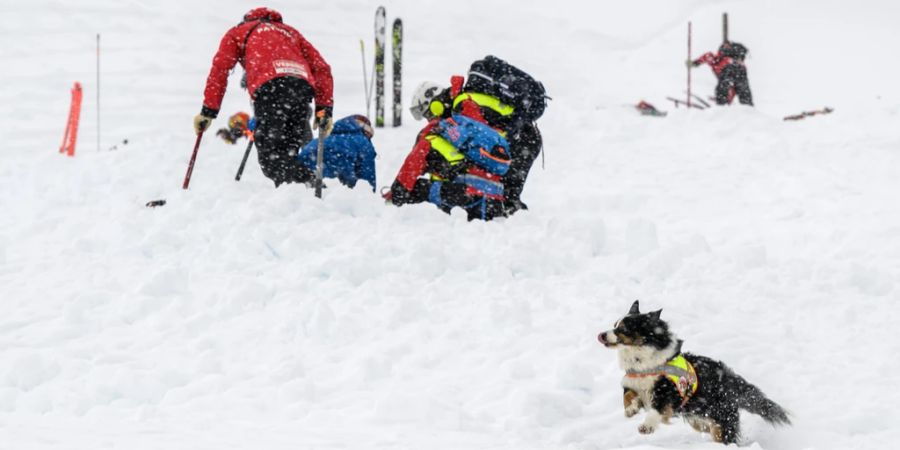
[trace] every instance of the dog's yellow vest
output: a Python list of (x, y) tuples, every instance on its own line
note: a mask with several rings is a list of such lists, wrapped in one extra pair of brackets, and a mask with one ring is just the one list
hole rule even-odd
[(681, 406), (683, 407), (697, 390), (699, 384), (695, 369), (691, 363), (681, 354), (679, 354), (662, 365), (655, 368), (643, 371), (626, 371), (626, 377), (633, 378), (639, 378), (651, 376), (664, 376), (675, 384), (677, 391), (683, 400)]

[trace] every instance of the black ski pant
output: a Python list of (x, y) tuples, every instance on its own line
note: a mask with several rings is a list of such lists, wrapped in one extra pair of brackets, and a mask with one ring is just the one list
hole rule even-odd
[(753, 105), (752, 96), (747, 75), (746, 68), (743, 64), (728, 64), (719, 75), (719, 80), (715, 91), (717, 104), (722, 105), (730, 104), (730, 92), (733, 87), (738, 97), (741, 104)]
[(531, 168), (542, 149), (542, 137), (536, 123), (527, 123), (509, 137), (510, 151), (512, 158), (508, 172), (503, 176), (504, 193), (511, 213), (519, 209), (526, 209), (521, 200), (521, 195)]
[(257, 121), (257, 127), (254, 135), (258, 156), (258, 161), (264, 175), (275, 183), (276, 187), (284, 183), (305, 183), (314, 179), (314, 172), (300, 164), (296, 158), (300, 149), (312, 140), (312, 132), (310, 127), (311, 103), (315, 93), (307, 81), (294, 77), (277, 77), (263, 84), (255, 92), (254, 110)]

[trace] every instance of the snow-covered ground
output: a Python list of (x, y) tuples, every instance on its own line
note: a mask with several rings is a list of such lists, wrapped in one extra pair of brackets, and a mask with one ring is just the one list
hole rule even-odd
[[(428, 206), (391, 208), (366, 189), (349, 191), (334, 183), (319, 202), (302, 186), (273, 189), (252, 158), (240, 184), (232, 181), (244, 148), (205, 138), (188, 192), (179, 189), (194, 139), (190, 123), (200, 106), (209, 63), (222, 33), (254, 5), (233, 0), (196, 1), (5, 0), (0, 5), (0, 103), (4, 112), (0, 156), (0, 449), (333, 449), (596, 449), (721, 448), (679, 421), (647, 437), (638, 433), (639, 418), (623, 418), (616, 357), (596, 342), (596, 332), (609, 328), (637, 297), (647, 309), (659, 308), (690, 351), (722, 359), (793, 413), (795, 427), (774, 430), (755, 416), (745, 416), (745, 446), (762, 449), (890, 449), (898, 440), (900, 292), (900, 76), (897, 2), (777, 1), (522, 2), (518, 1), (386, 1), (389, 19), (401, 15), (406, 27), (406, 94), (422, 79), (445, 80), (488, 52), (506, 58), (543, 80), (553, 101), (540, 123), (545, 139), (546, 167), (537, 162), (524, 195), (531, 211), (495, 223), (467, 223), (461, 213), (449, 217)], [(358, 38), (364, 38), (370, 55), (374, 1), (269, 2), (312, 41), (334, 66), (337, 116), (365, 112)], [(687, 20), (693, 21), (695, 54), (718, 46), (722, 11), (729, 11), (731, 37), (750, 47), (749, 74), (757, 106), (686, 112), (664, 100), (683, 91)], [(421, 125), (406, 115), (403, 128), (377, 130), (379, 185), (389, 184)], [(77, 79), (86, 91), (77, 156), (58, 156), (71, 87)], [(97, 152), (95, 58), (96, 33), (101, 33), (102, 141)], [(250, 106), (234, 75), (222, 115)], [(670, 112), (666, 119), (639, 117), (631, 106), (643, 98)], [(785, 123), (781, 116), (827, 105), (837, 109), (832, 115)], [(706, 67), (694, 72), (695, 91), (711, 93), (714, 76)], [(144, 202), (167, 198), (164, 208), (145, 209)]]

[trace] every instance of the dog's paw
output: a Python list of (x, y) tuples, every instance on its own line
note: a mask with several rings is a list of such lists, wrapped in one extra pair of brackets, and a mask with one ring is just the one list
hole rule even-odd
[(639, 426), (638, 431), (642, 434), (651, 434), (655, 431), (656, 427), (655, 426), (644, 423)]
[(640, 407), (635, 404), (633, 404), (626, 407), (625, 406), (624, 413), (626, 418), (630, 418), (634, 416), (639, 412), (640, 408)]

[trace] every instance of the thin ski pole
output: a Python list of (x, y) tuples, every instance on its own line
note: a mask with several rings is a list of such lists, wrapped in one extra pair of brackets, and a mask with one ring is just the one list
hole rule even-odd
[(240, 181), (243, 172), (247, 161), (254, 143), (253, 135), (248, 136), (249, 142), (246, 149), (239, 167), (234, 181)]
[(203, 132), (197, 134), (196, 141), (193, 150), (183, 184), (183, 189), (188, 189), (191, 178), (192, 173), (198, 152)]
[(325, 134), (323, 128), (320, 126), (318, 135), (317, 156), (316, 164), (315, 181), (315, 195), (318, 199), (322, 197), (322, 190), (324, 167), (324, 146)]
[(362, 66), (364, 79), (364, 90), (367, 112), (366, 117), (370, 119), (370, 104), (371, 98), (369, 92), (368, 72), (366, 63), (365, 54), (364, 43), (363, 39), (360, 39), (360, 46), (362, 62)]
[(98, 33), (96, 37), (97, 43), (96, 67), (97, 87), (97, 151), (100, 151), (101, 132), (100, 111), (100, 34)]
[(692, 25), (690, 21), (688, 23), (687, 50), (687, 62), (688, 60), (687, 69), (687, 106), (690, 110), (692, 97), (691, 94), (691, 72), (692, 58), (691, 51)]
[(727, 12), (724, 12), (722, 17), (723, 31), (723, 43), (728, 41), (728, 16)]
[[(373, 63), (373, 65), (369, 73), (370, 74), (369, 79), (368, 95), (367, 100), (367, 106), (371, 103), (372, 98), (374, 94), (375, 86), (376, 68), (376, 64)], [(367, 109), (367, 115), (369, 112)], [(371, 118), (368, 115), (367, 118)]]

